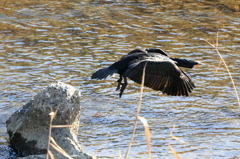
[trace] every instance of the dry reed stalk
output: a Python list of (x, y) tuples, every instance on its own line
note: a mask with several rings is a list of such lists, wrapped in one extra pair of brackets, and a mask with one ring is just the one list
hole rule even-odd
[(47, 150), (46, 159), (48, 159), (49, 154), (50, 155), (51, 159), (53, 155), (51, 151), (50, 150), (50, 144), (51, 132), (52, 122), (54, 117), (56, 116), (58, 110), (57, 108), (55, 112), (50, 111), (52, 112), (48, 115), (50, 115), (50, 119), (49, 132), (48, 142), (47, 146)]
[(72, 157), (67, 154), (55, 141), (51, 135), (51, 132), (52, 128), (67, 127), (76, 126), (78, 125), (52, 125), (52, 122), (57, 113), (58, 109), (57, 108), (55, 112), (50, 111), (52, 112), (48, 115), (50, 115), (49, 133), (49, 137), (48, 139), (47, 150), (46, 159), (48, 159), (48, 157), (49, 155), (51, 159), (55, 159), (53, 154), (50, 150), (50, 146), (55, 149), (55, 150), (63, 155), (67, 158), (70, 159), (72, 159)]
[[(60, 153), (66, 157), (66, 158), (71, 159), (73, 158), (66, 153), (58, 144), (57, 146), (57, 144), (54, 140), (54, 144), (52, 143), (50, 143), (51, 147), (53, 148)], [(53, 139), (53, 138), (52, 137), (52, 139)]]
[(69, 127), (74, 127), (83, 126), (83, 124), (78, 124), (80, 125), (54, 125), (50, 127), (54, 128), (58, 128)]
[(51, 159), (55, 159), (55, 158), (51, 151), (48, 151), (48, 153)]
[(222, 62), (222, 61), (221, 59), (216, 70), (215, 69), (215, 73), (218, 72), (218, 68), (219, 69)]
[(122, 156), (120, 148), (119, 151), (119, 159), (122, 159)]
[(168, 148), (169, 147), (171, 151), (177, 159), (181, 159), (181, 158), (174, 150), (170, 144), (168, 144)]
[[(61, 149), (61, 147), (57, 144), (53, 138), (54, 137), (50, 137), (51, 142), (55, 145), (53, 146), (55, 146), (59, 149)], [(51, 144), (51, 143), (50, 142), (50, 144)]]
[(135, 117), (134, 125), (131, 137), (129, 143), (127, 151), (125, 155), (125, 159), (127, 159), (130, 151), (134, 136), (136, 129), (138, 118), (140, 111), (141, 104), (142, 98), (143, 89), (145, 77), (145, 71), (147, 63), (148, 62), (146, 62), (143, 69), (142, 81), (141, 85), (140, 94), (139, 98), (137, 111)]
[(175, 124), (173, 127), (173, 129), (170, 133), (169, 135), (174, 139), (183, 143), (186, 143), (184, 141), (173, 135), (173, 132), (175, 128)]
[[(183, 143), (186, 143), (184, 141), (173, 135), (173, 132), (175, 128), (175, 125), (174, 125), (172, 130), (169, 135), (174, 139)], [(175, 152), (170, 143), (169, 142), (168, 147), (169, 147), (171, 151), (177, 159), (181, 159), (181, 157)]]
[(150, 132), (148, 124), (145, 118), (138, 116), (138, 120), (139, 118), (142, 122), (144, 126), (145, 132), (146, 141), (148, 150), (148, 158), (150, 159), (151, 157), (150, 142)]
[(185, 143), (185, 142), (177, 137), (176, 136), (170, 135), (172, 138), (183, 143)]
[(209, 41), (205, 40), (208, 44), (215, 48), (221, 60), (224, 64), (227, 71), (231, 80), (231, 82), (232, 82), (235, 93), (239, 106), (240, 108), (240, 101), (239, 97), (238, 92), (233, 79), (230, 71), (228, 68), (228, 67), (225, 61), (220, 53), (218, 49), (218, 33), (217, 31), (216, 45), (215, 46), (211, 43)]

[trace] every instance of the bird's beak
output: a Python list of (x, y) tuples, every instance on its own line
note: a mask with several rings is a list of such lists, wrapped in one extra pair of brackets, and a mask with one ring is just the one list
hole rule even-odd
[(201, 65), (206, 65), (204, 63), (196, 61), (199, 63), (196, 65), (194, 65), (194, 68), (198, 68), (200, 64)]

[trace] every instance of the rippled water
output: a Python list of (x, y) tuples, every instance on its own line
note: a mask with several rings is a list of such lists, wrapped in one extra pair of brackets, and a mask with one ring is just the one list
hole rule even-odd
[[(58, 1), (19, 1), (9, 0), (1, 3), (2, 9), (0, 13), (0, 112), (0, 144), (8, 145), (5, 122), (13, 112), (18, 109), (51, 82), (61, 81), (80, 89), (82, 93), (82, 109), (81, 122), (83, 126), (79, 128), (79, 141), (86, 152), (104, 158), (119, 158), (120, 154), (124, 156), (133, 126), (133, 122), (137, 106), (140, 88), (138, 84), (129, 81), (129, 85), (122, 98), (118, 98), (119, 92), (115, 91), (117, 77), (103, 81), (90, 80), (91, 74), (100, 68), (106, 67), (117, 60), (123, 55), (136, 48), (161, 48), (171, 56), (191, 59), (205, 63), (199, 67), (192, 69), (183, 69), (187, 74), (191, 76), (196, 86), (190, 97), (175, 97), (167, 96), (147, 88), (144, 90), (140, 116), (145, 117), (149, 123), (151, 131), (151, 149), (153, 158), (175, 158), (168, 145), (170, 144), (179, 156), (183, 158), (235, 158), (240, 156), (240, 133), (239, 106), (228, 74), (222, 63), (219, 67), (220, 59), (214, 48), (204, 41), (205, 39), (215, 44), (217, 32), (219, 32), (219, 50), (229, 67), (238, 90), (240, 89), (240, 1), (174, 1), (157, 1), (153, 0), (129, 1), (103, 1), (99, 0), (91, 1), (72, 1), (68, 0)], [(147, 158), (147, 148), (145, 143), (143, 126), (139, 121), (134, 141), (129, 158)], [(178, 138), (185, 142), (178, 141), (170, 137), (170, 131)]]

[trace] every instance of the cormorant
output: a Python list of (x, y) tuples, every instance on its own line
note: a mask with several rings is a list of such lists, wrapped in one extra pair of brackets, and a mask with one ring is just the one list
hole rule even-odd
[[(127, 85), (127, 78), (129, 78), (135, 82), (141, 84), (142, 80), (143, 69), (146, 62), (145, 76), (145, 80), (144, 85), (155, 90), (162, 91), (163, 95), (165, 92), (167, 95), (180, 96), (188, 96), (191, 91), (195, 87), (192, 81), (179, 67), (193, 68), (194, 64), (195, 65), (201, 64), (198, 62), (184, 59), (174, 58), (169, 57), (165, 52), (160, 49), (136, 49), (123, 56), (119, 61), (118, 61), (106, 68), (101, 69), (92, 74), (91, 79), (95, 79), (99, 80), (106, 79), (112, 76), (117, 72), (120, 76), (116, 90), (120, 90), (119, 98), (120, 96), (120, 99)], [(124, 83), (121, 81), (124, 80)]]

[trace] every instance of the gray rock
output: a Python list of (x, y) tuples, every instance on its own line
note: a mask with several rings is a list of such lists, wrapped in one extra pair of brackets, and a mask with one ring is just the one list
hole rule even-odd
[[(45, 153), (43, 156), (43, 154), (41, 155), (32, 155), (25, 157), (13, 157), (10, 159), (45, 159), (46, 157)], [(66, 157), (64, 157), (60, 154), (54, 154), (54, 158), (57, 159), (66, 159)], [(71, 155), (71, 158), (74, 159), (78, 159), (81, 157), (79, 155)], [(85, 155), (85, 158), (89, 158), (89, 155), (88, 157), (86, 153)], [(82, 159), (83, 157), (81, 155)], [(51, 159), (50, 156), (49, 159)]]
[[(49, 113), (58, 109), (57, 114), (53, 120), (52, 125), (79, 125), (80, 111), (81, 110), (80, 103), (80, 92), (73, 87), (63, 83), (59, 82), (50, 85), (44, 89), (34, 97), (34, 99), (30, 101), (12, 115), (7, 122), (7, 129), (10, 139), (10, 143), (25, 156), (33, 155), (46, 154), (47, 148), (49, 129), (50, 118)], [(92, 158), (92, 157), (82, 152), (77, 140), (78, 126), (73, 126), (75, 127), (52, 128), (51, 135), (60, 147), (66, 151), (69, 156), (76, 156), (72, 158), (85, 159)], [(54, 153), (54, 155), (60, 155), (52, 148), (49, 149)], [(63, 157), (57, 157), (60, 158), (66, 158), (59, 154)]]

